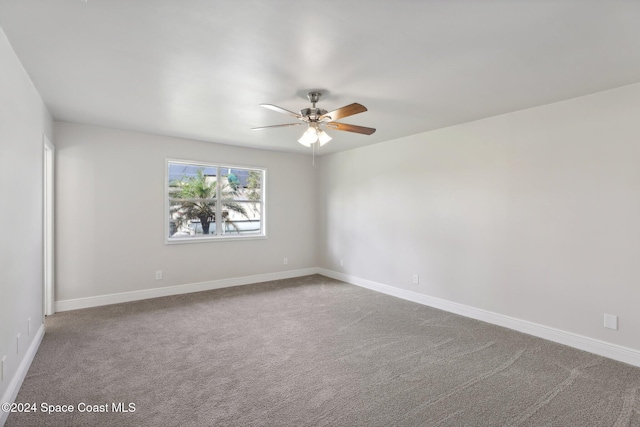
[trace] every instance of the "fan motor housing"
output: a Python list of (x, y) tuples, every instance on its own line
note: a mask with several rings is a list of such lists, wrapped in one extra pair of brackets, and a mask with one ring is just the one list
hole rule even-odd
[(319, 117), (327, 113), (327, 110), (319, 108), (307, 108), (300, 110), (300, 115), (302, 115), (306, 120), (307, 121), (314, 122), (319, 121)]

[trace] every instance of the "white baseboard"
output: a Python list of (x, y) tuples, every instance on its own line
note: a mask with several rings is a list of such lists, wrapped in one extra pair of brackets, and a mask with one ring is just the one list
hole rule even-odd
[[(39, 347), (45, 332), (44, 324), (41, 324), (35, 336), (11, 380), (4, 394), (0, 399), (0, 403), (12, 403), (14, 402)], [(0, 426), (4, 426), (9, 415), (9, 412), (0, 411)]]
[(319, 268), (317, 273), (331, 278), (400, 298), (460, 315), (511, 329), (572, 347), (640, 367), (640, 351), (561, 330), (500, 314), (429, 296), (411, 291), (390, 286), (323, 268)]
[(55, 306), (56, 312), (66, 311), (113, 304), (166, 296), (176, 295), (223, 288), (291, 278), (305, 276), (319, 273), (317, 268), (307, 268), (305, 269), (293, 270), (249, 276), (217, 280), (173, 286), (97, 296), (91, 297), (56, 301)]

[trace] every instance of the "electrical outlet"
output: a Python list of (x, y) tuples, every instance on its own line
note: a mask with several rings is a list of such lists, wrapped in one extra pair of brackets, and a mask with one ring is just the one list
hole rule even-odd
[(163, 278), (163, 272), (161, 270), (157, 270), (155, 276), (156, 280), (162, 280)]
[(286, 256), (283, 260), (283, 265), (288, 265), (288, 259)]
[(31, 318), (30, 316), (27, 320), (28, 326), (28, 334), (30, 337), (31, 331)]
[(344, 267), (344, 263), (343, 259), (340, 259), (340, 266), (343, 267)]
[(604, 314), (604, 327), (609, 329), (616, 330), (618, 329), (618, 317), (615, 315), (608, 314)]
[(19, 354), (20, 352), (20, 338), (21, 334), (19, 333), (17, 334), (16, 343), (16, 354)]
[(412, 283), (415, 284), (419, 284), (419, 275), (415, 274), (412, 277)]
[(4, 367), (6, 358), (6, 354), (0, 361), (0, 381), (3, 381), (4, 379)]

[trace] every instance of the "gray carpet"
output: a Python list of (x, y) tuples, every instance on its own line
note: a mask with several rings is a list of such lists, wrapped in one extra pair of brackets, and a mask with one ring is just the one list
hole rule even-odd
[[(300, 278), (61, 313), (46, 319), (46, 334), (15, 402), (73, 404), (76, 411), (64, 414), (10, 414), (7, 426), (130, 426), (419, 426), (640, 426), (640, 369), (561, 345), (374, 292), (320, 276)], [(108, 405), (109, 413), (77, 412), (78, 404)], [(113, 412), (112, 403), (135, 404), (135, 412)]]

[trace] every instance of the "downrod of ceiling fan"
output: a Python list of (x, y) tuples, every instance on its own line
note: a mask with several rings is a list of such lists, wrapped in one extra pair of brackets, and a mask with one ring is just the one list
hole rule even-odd
[(307, 96), (309, 100), (312, 104), (312, 108), (314, 108), (315, 110), (316, 104), (319, 100), (319, 99), (322, 94), (319, 92), (309, 92), (307, 95)]

